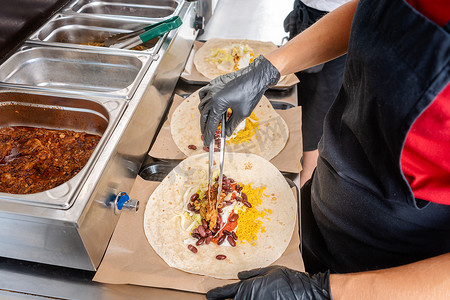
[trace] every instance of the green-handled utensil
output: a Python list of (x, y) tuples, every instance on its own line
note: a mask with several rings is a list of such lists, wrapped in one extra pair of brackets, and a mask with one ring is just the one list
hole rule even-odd
[(138, 30), (134, 31), (130, 33), (123, 33), (117, 34), (107, 38), (104, 43), (106, 47), (125, 49), (130, 49), (136, 46), (146, 42), (167, 32), (177, 28), (182, 25), (182, 21), (177, 15), (166, 20), (150, 25)]

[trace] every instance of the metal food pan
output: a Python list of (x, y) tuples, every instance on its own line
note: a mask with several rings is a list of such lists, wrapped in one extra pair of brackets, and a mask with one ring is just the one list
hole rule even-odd
[(152, 58), (147, 55), (134, 55), (130, 53), (123, 53), (103, 51), (89, 51), (74, 49), (50, 47), (29, 47), (25, 46), (14, 54), (0, 66), (0, 82), (55, 89), (72, 90), (93, 93), (99, 93), (122, 97), (131, 98), (144, 74)]
[(48, 207), (58, 209), (66, 209), (70, 207), (82, 184), (85, 180), (97, 157), (102, 150), (106, 141), (119, 119), (127, 103), (118, 99), (108, 100), (97, 100), (77, 98), (71, 98), (59, 95), (51, 94), (28, 93), (22, 92), (0, 90), (0, 127), (17, 126), (37, 127), (51, 129), (63, 129), (100, 135), (100, 141), (87, 163), (79, 173), (64, 183), (50, 190), (32, 194), (18, 194), (0, 193), (0, 200), (5, 200), (37, 206)]
[[(92, 43), (102, 43), (110, 36), (119, 33), (127, 33), (155, 23), (158, 21), (141, 22), (117, 19), (113, 18), (96, 18), (91, 16), (79, 15), (59, 15), (59, 16), (45, 24), (41, 29), (29, 37), (29, 40), (35, 42), (47, 42), (54, 45), (77, 47), (75, 48), (97, 47)], [(156, 53), (160, 47), (164, 39), (157, 37), (143, 44), (148, 49), (142, 51)]]
[(101, 1), (97, 0), (77, 0), (69, 4), (67, 8), (63, 10), (64, 12), (79, 13), (98, 15), (105, 15), (129, 18), (166, 18), (175, 15), (179, 9), (180, 0), (105, 0)]

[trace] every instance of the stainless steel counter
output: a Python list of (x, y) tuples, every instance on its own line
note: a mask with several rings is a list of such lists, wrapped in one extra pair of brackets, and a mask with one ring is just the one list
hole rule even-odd
[(213, 16), (207, 25), (203, 33), (197, 37), (198, 40), (208, 40), (212, 38), (229, 38), (248, 39), (264, 41), (270, 41), (277, 45), (283, 44), (284, 37), (288, 36), (283, 27), (283, 23), (284, 19), (293, 7), (294, 0), (220, 0), (217, 5)]
[(15, 260), (0, 258), (0, 299), (24, 299), (28, 300), (41, 299), (72, 299), (89, 300), (93, 299), (98, 300), (143, 300), (154, 299), (177, 300), (182, 299), (190, 300), (205, 299), (203, 295), (172, 290), (131, 285), (102, 284), (91, 280), (94, 274), (93, 272), (65, 268)]

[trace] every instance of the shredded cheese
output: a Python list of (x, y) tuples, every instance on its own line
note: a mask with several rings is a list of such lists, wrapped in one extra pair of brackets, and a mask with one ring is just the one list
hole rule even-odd
[(243, 243), (247, 242), (255, 246), (255, 241), (257, 240), (259, 232), (263, 233), (265, 230), (262, 219), (269, 219), (265, 216), (272, 213), (272, 211), (267, 209), (260, 211), (256, 209), (262, 202), (262, 198), (263, 192), (266, 188), (265, 187), (255, 188), (252, 187), (251, 184), (243, 186), (240, 182), (240, 184), (243, 188), (242, 192), (247, 195), (247, 201), (252, 205), (251, 209), (245, 206), (240, 206), (238, 214), (239, 215), (238, 226), (236, 232), (240, 242)]
[(256, 116), (254, 112), (251, 113), (251, 114), (246, 120), (245, 128), (239, 131), (237, 135), (228, 139), (227, 139), (226, 143), (227, 145), (234, 144), (239, 144), (245, 142), (249, 142), (259, 128), (259, 124), (258, 120), (259, 120)]

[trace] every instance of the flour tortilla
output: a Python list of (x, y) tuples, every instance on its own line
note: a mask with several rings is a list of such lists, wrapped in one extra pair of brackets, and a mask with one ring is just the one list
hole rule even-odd
[[(253, 111), (258, 119), (259, 124), (259, 128), (249, 141), (238, 144), (231, 143), (226, 145), (225, 151), (230, 152), (251, 153), (259, 155), (269, 160), (276, 156), (285, 146), (289, 137), (289, 130), (287, 124), (279, 114), (275, 111), (267, 98), (263, 96), (258, 104)], [(200, 102), (198, 90), (186, 99), (175, 109), (170, 122), (171, 132), (174, 142), (183, 153), (187, 156), (204, 153), (203, 146), (203, 142), (201, 138), (200, 119), (200, 114), (198, 108)], [(197, 149), (193, 150), (188, 148), (189, 145), (195, 145)]]
[(266, 42), (250, 40), (234, 39), (211, 39), (204, 43), (202, 47), (195, 52), (194, 60), (194, 64), (196, 68), (201, 74), (210, 79), (214, 79), (216, 77), (227, 73), (228, 72), (218, 69), (215, 63), (208, 61), (208, 59), (214, 49), (227, 47), (238, 43), (246, 44), (252, 48), (255, 58), (260, 55), (263, 54), (263, 55), (279, 48), (271, 42)]
[[(255, 245), (237, 242), (236, 247), (224, 246), (218, 246), (212, 243), (198, 246), (198, 253), (194, 254), (188, 248), (184, 241), (190, 237), (190, 232), (183, 229), (180, 224), (182, 218), (178, 215), (184, 208), (183, 197), (189, 196), (193, 190), (200, 186), (199, 182), (207, 182), (208, 155), (204, 154), (193, 156), (186, 159), (170, 172), (152, 194), (147, 204), (144, 216), (144, 228), (146, 236), (150, 244), (159, 256), (171, 267), (191, 273), (210, 276), (223, 279), (237, 279), (237, 273), (243, 270), (268, 266), (279, 258), (286, 249), (294, 232), (297, 204), (291, 189), (282, 175), (270, 162), (254, 154), (226, 153), (224, 165), (224, 174), (245, 185), (251, 184), (254, 189), (265, 185), (262, 204), (256, 207), (260, 211), (268, 208), (273, 212), (262, 220), (265, 232), (259, 233)], [(219, 261), (215, 258), (218, 254), (226, 255), (227, 259)], [(215, 155), (215, 161), (218, 162), (218, 155)]]

